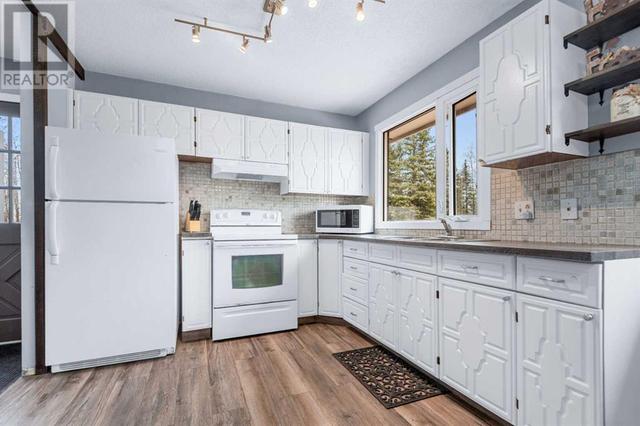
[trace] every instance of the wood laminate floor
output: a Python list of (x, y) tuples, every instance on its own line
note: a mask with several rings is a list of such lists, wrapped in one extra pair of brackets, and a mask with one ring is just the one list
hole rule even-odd
[(175, 355), (160, 359), (66, 373), (20, 378), (0, 395), (0, 424), (21, 425), (73, 425), (78, 424), (133, 425), (231, 424), (246, 425), (397, 425), (418, 424), (451, 425), (494, 424), (494, 422), (450, 395), (444, 395), (387, 410), (352, 376), (333, 358), (332, 353), (369, 346), (369, 342), (348, 327), (323, 324), (309, 324), (294, 331), (219, 342), (203, 341), (179, 344)]

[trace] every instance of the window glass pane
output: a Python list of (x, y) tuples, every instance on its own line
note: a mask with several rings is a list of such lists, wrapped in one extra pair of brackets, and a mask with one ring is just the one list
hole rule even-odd
[(22, 191), (18, 190), (11, 191), (12, 195), (12, 214), (11, 221), (15, 223), (21, 223), (21, 192)]
[(4, 150), (8, 149), (9, 137), (9, 117), (7, 116), (0, 115), (0, 149), (4, 149)]
[(9, 186), (9, 162), (8, 164), (9, 154), (7, 153), (0, 153), (0, 186)]
[(9, 223), (9, 213), (10, 215), (9, 206), (9, 190), (0, 190), (0, 223)]
[(11, 187), (21, 187), (21, 154), (12, 154), (12, 176)]
[(477, 143), (476, 120), (476, 95), (474, 94), (456, 103), (453, 107), (453, 140), (454, 194), (454, 215), (477, 215), (477, 195), (478, 191), (477, 176)]
[(282, 285), (283, 279), (283, 254), (277, 254), (273, 255), (232, 256), (232, 289), (246, 289), (272, 287)]
[(428, 220), (436, 218), (436, 134), (435, 121), (431, 121), (428, 127), (397, 140), (389, 141), (387, 134), (386, 161), (386, 220), (393, 221), (422, 220)]
[(11, 134), (12, 142), (12, 149), (16, 151), (21, 151), (21, 125), (19, 117), (12, 117), (12, 136)]

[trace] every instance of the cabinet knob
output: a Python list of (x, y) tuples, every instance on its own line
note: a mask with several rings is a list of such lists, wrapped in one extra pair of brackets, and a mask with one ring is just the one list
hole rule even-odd
[(506, 302), (511, 300), (511, 296), (505, 296), (501, 299)]
[(585, 314), (584, 313), (583, 318), (585, 321), (589, 321), (593, 320), (594, 316), (593, 314), (587, 313), (589, 314)]

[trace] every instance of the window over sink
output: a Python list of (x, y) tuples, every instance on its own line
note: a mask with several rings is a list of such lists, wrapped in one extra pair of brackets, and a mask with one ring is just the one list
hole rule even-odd
[(376, 126), (376, 227), (384, 229), (442, 229), (441, 218), (448, 218), (454, 229), (490, 230), (490, 169), (479, 167), (477, 158), (478, 146), (476, 108), (479, 71), (475, 70)]

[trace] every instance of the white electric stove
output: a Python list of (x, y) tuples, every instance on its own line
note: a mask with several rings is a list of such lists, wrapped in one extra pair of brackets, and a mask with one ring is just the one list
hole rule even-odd
[(211, 211), (211, 231), (213, 238), (213, 340), (218, 340), (292, 329), (297, 328), (297, 235), (282, 234), (280, 211), (224, 209)]

